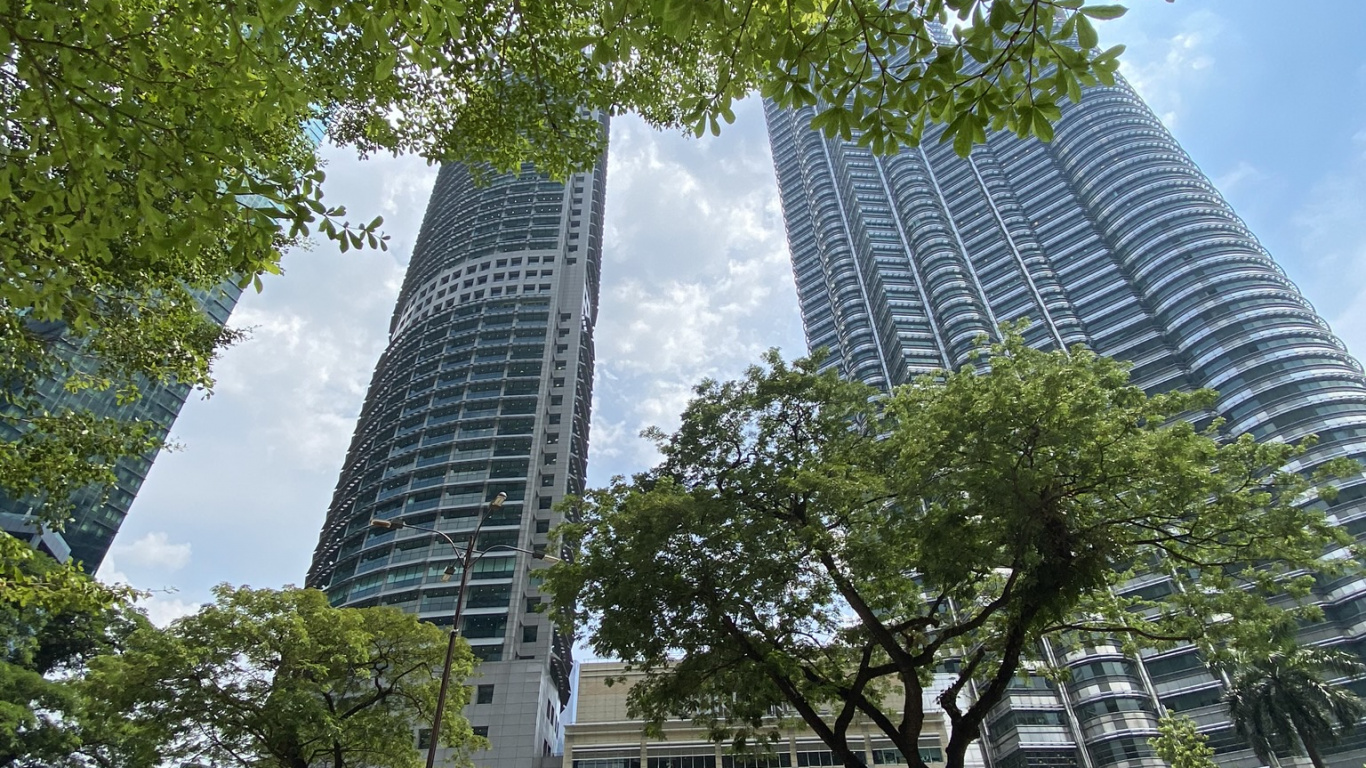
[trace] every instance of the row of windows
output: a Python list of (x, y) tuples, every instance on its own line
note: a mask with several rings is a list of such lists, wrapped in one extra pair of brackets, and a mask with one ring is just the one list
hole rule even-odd
[(1095, 744), (1090, 744), (1088, 748), (1094, 762), (1099, 766), (1112, 765), (1123, 761), (1149, 758), (1154, 755), (1151, 745), (1146, 737), (1122, 737)]
[[(874, 748), (872, 752), (874, 765), (904, 765), (908, 764), (899, 750), (884, 748), (878, 749)], [(919, 759), (926, 764), (940, 763), (944, 762), (943, 750), (937, 746), (918, 746)]]
[(1125, 678), (1133, 680), (1138, 680), (1137, 672), (1132, 663), (1126, 660), (1105, 660), (1086, 663), (1075, 666), (1070, 669), (1070, 681), (1075, 685), (1099, 678)]
[[(329, 597), (333, 604), (339, 604), (378, 594), (383, 590), (399, 590), (423, 584), (445, 584), (459, 579), (459, 563), (453, 560), (448, 562), (439, 562), (394, 568), (384, 572), (356, 576), (350, 583), (339, 584), (351, 576), (340, 565), (333, 573), (333, 586), (329, 591)], [(475, 563), (470, 572), (471, 581), (506, 579), (514, 574), (517, 557), (486, 557)]]
[[(716, 762), (714, 754), (697, 754), (695, 755), (651, 756), (647, 758), (647, 768), (715, 768)], [(733, 764), (727, 764), (724, 768), (733, 768)]]
[(993, 732), (1002, 732), (1010, 730), (1018, 726), (1058, 726), (1066, 724), (1063, 710), (1045, 710), (1007, 709), (997, 718), (988, 725)]
[(1090, 701), (1075, 708), (1078, 721), (1085, 723), (1093, 719), (1109, 714), (1115, 714), (1123, 712), (1144, 712), (1151, 713), (1155, 710), (1152, 703), (1148, 698), (1128, 697), (1116, 697)]

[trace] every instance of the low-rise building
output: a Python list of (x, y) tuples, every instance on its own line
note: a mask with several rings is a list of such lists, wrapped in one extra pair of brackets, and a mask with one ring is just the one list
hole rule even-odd
[[(644, 722), (627, 716), (627, 696), (633, 680), (641, 677), (620, 662), (593, 662), (579, 665), (575, 722), (566, 727), (563, 768), (782, 768), (841, 765), (842, 761), (795, 715), (774, 720), (781, 736), (772, 753), (734, 754), (729, 745), (710, 742), (706, 729), (682, 720), (665, 722), (662, 739), (647, 735)], [(906, 766), (905, 759), (872, 723), (858, 718), (851, 727), (851, 746), (861, 745), (867, 766)], [(929, 704), (939, 691), (927, 691), (927, 718), (918, 744), (922, 758), (931, 768), (944, 763), (943, 746), (948, 740), (943, 713)], [(974, 746), (969, 755), (968, 765), (981, 765), (981, 757)]]

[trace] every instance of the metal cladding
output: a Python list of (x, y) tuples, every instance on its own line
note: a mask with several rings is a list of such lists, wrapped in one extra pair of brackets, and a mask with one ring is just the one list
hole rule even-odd
[[(939, 142), (942, 127), (928, 129), (922, 146), (881, 158), (850, 141), (828, 140), (807, 126), (814, 112), (765, 106), (808, 345), (831, 350), (826, 366), (884, 389), (930, 371), (964, 365), (979, 335), (993, 335), (1002, 323), (1028, 318), (1027, 341), (1044, 349), (1080, 344), (1132, 363), (1133, 380), (1151, 392), (1208, 387), (1220, 392), (1212, 414), (1224, 418), (1224, 433), (1293, 442), (1315, 433), (1319, 442), (1297, 464), (1305, 471), (1332, 457), (1366, 458), (1366, 386), (1361, 367), (1151, 111), (1125, 82), (1087, 90), (1080, 104), (1066, 106), (1051, 144), (996, 133), (964, 159)], [(1155, 733), (1159, 706), (1195, 719), (1227, 765), (1259, 764), (1227, 722), (1220, 680), (1186, 647), (1132, 658), (1111, 646), (1085, 649), (1055, 660), (1072, 671), (1063, 685), (1032, 676), (1021, 679), (988, 721), (984, 737), (994, 768), (1160, 766), (1147, 740)], [(1351, 578), (1319, 585), (1327, 620), (1306, 629), (1301, 640), (1366, 652), (1366, 583)], [(1366, 529), (1366, 477), (1345, 479), (1329, 514), (1355, 534)], [(1330, 761), (1341, 766), (1361, 764), (1366, 734), (1345, 738)], [(1158, 596), (1173, 587), (1155, 573), (1128, 584), (1129, 591)]]
[[(458, 552), (439, 538), (413, 530), (371, 529), (370, 519), (399, 519), (448, 532), (462, 547), (480, 515), (488, 513), (477, 546), (481, 551), (502, 546), (544, 552), (549, 528), (565, 517), (554, 505), (566, 494), (582, 493), (586, 469), (606, 171), (604, 158), (592, 169), (559, 184), (531, 172), (475, 179), (467, 168), (450, 164), (440, 170), (391, 323), (389, 344), (376, 367), (309, 572), (307, 585), (326, 590), (333, 604), (345, 606), (391, 605), (449, 627), (459, 579), (449, 580), (448, 566), (458, 567)], [(461, 631), (482, 661), (477, 676), (478, 694), (465, 712), (477, 731), (488, 736), (492, 749), (476, 756), (481, 765), (525, 768), (560, 748), (560, 713), (570, 694), (571, 640), (557, 632), (539, 589), (536, 559), (524, 553), (495, 548), (473, 565)], [(487, 506), (500, 492), (507, 496), (500, 509)]]

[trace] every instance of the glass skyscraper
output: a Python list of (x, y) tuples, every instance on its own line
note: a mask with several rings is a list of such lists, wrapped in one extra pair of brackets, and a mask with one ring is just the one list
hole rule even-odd
[[(45, 501), (41, 499), (13, 499), (0, 493), (0, 530), (30, 541), (38, 548), (59, 560), (75, 559), (87, 573), (94, 573), (101, 564), (157, 454), (122, 457), (114, 463), (115, 483), (110, 487), (85, 487), (71, 496), (72, 517), (62, 531), (38, 530), (32, 521), (32, 512)], [(191, 387), (180, 383), (150, 384), (142, 381), (139, 399), (119, 404), (114, 389), (68, 392), (65, 377), (49, 377), (39, 382), (37, 400), (47, 413), (83, 412), (128, 423), (149, 422), (154, 425), (157, 437), (165, 438), (185, 402)], [(213, 290), (194, 292), (205, 313), (220, 326), (226, 323), (242, 292), (233, 281), (225, 281)], [(89, 372), (95, 365), (79, 355), (79, 341), (66, 337), (59, 322), (50, 325), (53, 354), (61, 355), (74, 367)], [(0, 441), (19, 439), (23, 429), (13, 422), (0, 422)]]
[[(393, 519), (446, 531), (462, 543), (487, 510), (477, 549), (505, 546), (544, 551), (549, 529), (562, 520), (554, 506), (565, 494), (583, 492), (586, 471), (606, 168), (604, 157), (591, 171), (574, 174), (564, 183), (550, 181), (530, 171), (478, 181), (465, 166), (447, 165), (440, 170), (393, 315), (389, 345), (377, 364), (309, 572), (307, 585), (325, 590), (337, 606), (392, 605), (439, 625), (451, 626), (459, 577), (447, 581), (446, 568), (457, 567), (457, 553), (443, 540), (414, 530), (372, 530), (370, 519)], [(528, 768), (561, 749), (561, 712), (570, 695), (571, 639), (557, 632), (540, 591), (536, 561), (530, 554), (494, 548), (473, 567), (461, 631), (481, 660), (466, 713), (475, 730), (489, 738), (491, 750), (475, 754), (476, 764), (490, 768)], [(507, 502), (491, 511), (488, 503), (502, 492)]]
[[(1029, 318), (1028, 341), (1044, 349), (1080, 344), (1132, 363), (1133, 380), (1151, 392), (1208, 387), (1220, 392), (1215, 409), (1229, 435), (1249, 433), (1258, 439), (1295, 441), (1315, 433), (1320, 441), (1299, 463), (1302, 470), (1333, 457), (1366, 458), (1366, 388), (1362, 368), (1129, 85), (1088, 89), (1079, 104), (1067, 106), (1049, 145), (997, 132), (964, 159), (938, 140), (942, 127), (928, 129), (922, 146), (881, 158), (853, 142), (827, 139), (808, 127), (814, 111), (765, 108), (807, 341), (833, 352), (827, 363), (846, 375), (886, 389), (934, 369), (960, 367), (980, 334), (993, 335), (1000, 323)], [(1221, 702), (1222, 684), (1189, 647), (1128, 658), (1116, 647), (1097, 647), (1052, 660), (1071, 669), (1066, 684), (1025, 676), (988, 721), (982, 738), (994, 768), (1099, 768), (1161, 765), (1148, 744), (1162, 709), (1193, 717), (1227, 765), (1250, 766), (1259, 762), (1234, 735)], [(1366, 656), (1366, 581), (1350, 578), (1318, 585), (1327, 620), (1303, 631), (1304, 642), (1335, 645)], [(1366, 531), (1366, 477), (1346, 478), (1329, 514), (1355, 534)], [(1361, 765), (1366, 740), (1354, 735), (1336, 748), (1333, 765)], [(1173, 587), (1155, 573), (1130, 584), (1127, 589), (1157, 596)]]

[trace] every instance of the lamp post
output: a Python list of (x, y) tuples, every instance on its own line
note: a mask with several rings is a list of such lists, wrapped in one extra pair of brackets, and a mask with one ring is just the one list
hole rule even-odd
[[(492, 551), (501, 550), (520, 552), (548, 562), (558, 562), (558, 558), (534, 551), (501, 544), (482, 551), (476, 550), (477, 539), (486, 517), (486, 509), (482, 509), (463, 549), (447, 534), (437, 529), (406, 523), (400, 520), (371, 519), (370, 524), (373, 528), (388, 530), (407, 528), (433, 534), (442, 538), (461, 556), (461, 573), (454, 612), (429, 741), (426, 759), (426, 768), (433, 768), (442, 718), (444, 711), (454, 653), (460, 633), (463, 608), (472, 565), (484, 555)], [(487, 506), (487, 511), (501, 508), (507, 497), (506, 492), (500, 492)], [(448, 567), (443, 580), (453, 575), (453, 567)]]

